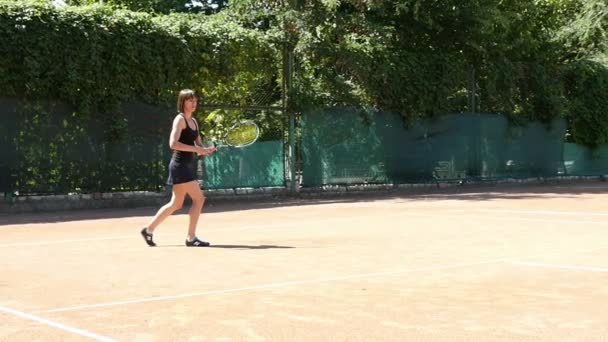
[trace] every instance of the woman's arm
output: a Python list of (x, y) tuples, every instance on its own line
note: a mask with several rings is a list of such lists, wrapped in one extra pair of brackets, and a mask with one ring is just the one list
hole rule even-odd
[(197, 132), (197, 137), (195, 141), (195, 145), (197, 146), (201, 146), (201, 147), (203, 146), (201, 137), (200, 133)]
[(200, 133), (198, 123), (194, 118), (195, 125), (196, 123), (197, 133), (197, 137), (194, 142), (195, 146), (199, 146), (204, 150), (203, 153), (199, 153), (199, 155), (205, 155), (213, 153), (217, 149), (213, 146), (209, 147), (204, 147)]

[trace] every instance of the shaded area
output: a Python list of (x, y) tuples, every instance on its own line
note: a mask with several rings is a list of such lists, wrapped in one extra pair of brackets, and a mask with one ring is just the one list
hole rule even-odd
[[(603, 194), (608, 193), (608, 183), (595, 181), (593, 182), (546, 184), (507, 184), (463, 185), (445, 188), (428, 187), (419, 189), (386, 191), (366, 191), (356, 192), (307, 194), (305, 198), (301, 195), (270, 198), (248, 199), (217, 199), (209, 198), (203, 210), (202, 218), (207, 213), (213, 213), (262, 209), (307, 205), (319, 205), (331, 203), (359, 203), (377, 200), (398, 199), (402, 201), (438, 201), (451, 200), (474, 201), (489, 201), (501, 199), (509, 199), (513, 200), (545, 197), (549, 195), (558, 198), (565, 198), (588, 194)], [(0, 225), (59, 222), (112, 218), (135, 217), (152, 217), (158, 209), (157, 207), (144, 207), (140, 208), (86, 210), (32, 214), (12, 214), (0, 215)], [(187, 214), (189, 206), (185, 204), (183, 208), (174, 214)]]
[(557, 118), (549, 122), (531, 122), (519, 125), (509, 121), (505, 116), (486, 113), (459, 113), (407, 123), (400, 115), (390, 113), (336, 108), (336, 109), (305, 112), (302, 121), (303, 187), (348, 184), (414, 183), (453, 180), (490, 180), (516, 178), (599, 175), (608, 173), (608, 146), (588, 147), (566, 142), (566, 120)]

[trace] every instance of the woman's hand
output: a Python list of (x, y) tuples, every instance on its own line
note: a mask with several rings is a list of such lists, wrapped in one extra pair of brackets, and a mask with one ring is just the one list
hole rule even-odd
[(216, 147), (199, 147), (201, 146), (197, 147), (197, 152), (196, 150), (197, 155), (202, 156), (211, 154), (215, 152), (216, 151)]

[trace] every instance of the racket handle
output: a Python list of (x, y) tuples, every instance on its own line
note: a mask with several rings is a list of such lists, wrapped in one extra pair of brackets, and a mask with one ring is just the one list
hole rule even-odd
[(215, 141), (213, 142), (215, 149), (216, 147), (216, 151), (223, 147), (225, 147), (225, 145), (219, 142)]

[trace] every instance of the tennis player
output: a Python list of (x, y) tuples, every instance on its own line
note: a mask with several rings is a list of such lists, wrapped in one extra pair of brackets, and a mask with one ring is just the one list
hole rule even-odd
[(174, 118), (169, 139), (169, 145), (173, 152), (169, 165), (169, 173), (166, 185), (172, 186), (172, 196), (170, 201), (160, 208), (148, 225), (141, 230), (141, 234), (148, 246), (156, 246), (153, 237), (153, 232), (164, 220), (182, 207), (186, 194), (191, 198), (192, 204), (189, 210), (189, 225), (185, 245), (191, 247), (206, 247), (211, 243), (201, 240), (196, 236), (197, 223), (205, 201), (204, 195), (196, 178), (196, 156), (209, 155), (215, 151), (216, 147), (203, 147), (199, 131), (199, 125), (192, 115), (197, 107), (198, 100), (194, 91), (189, 89), (180, 90), (177, 102), (178, 113)]

